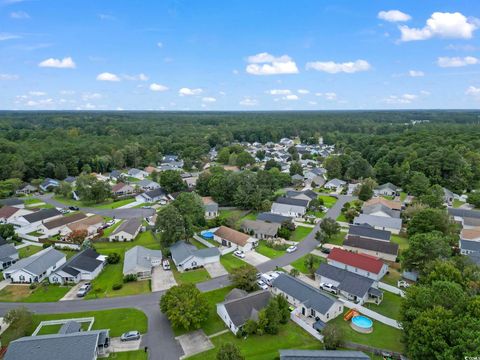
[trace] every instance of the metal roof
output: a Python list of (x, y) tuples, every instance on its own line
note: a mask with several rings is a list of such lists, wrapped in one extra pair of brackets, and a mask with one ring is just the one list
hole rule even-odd
[(10, 273), (22, 269), (35, 275), (39, 275), (46, 271), (49, 267), (53, 265), (65, 257), (65, 255), (52, 247), (49, 247), (27, 258), (21, 259), (6, 270), (4, 271)]
[(280, 350), (280, 360), (370, 360), (370, 357), (363, 353), (359, 351), (337, 350)]
[(142, 246), (136, 246), (125, 252), (123, 269), (123, 273), (125, 274), (136, 271), (140, 269), (150, 270), (152, 268), (151, 259), (154, 258), (162, 259), (162, 253), (160, 250), (156, 250), (148, 249)]
[(322, 263), (316, 271), (316, 275), (317, 274), (324, 277), (339, 283), (339, 289), (353, 295), (363, 298), (373, 284), (374, 282), (373, 280), (368, 278), (328, 264)]

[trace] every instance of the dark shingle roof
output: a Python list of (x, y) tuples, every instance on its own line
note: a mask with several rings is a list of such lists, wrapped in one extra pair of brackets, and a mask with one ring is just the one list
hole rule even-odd
[(351, 225), (349, 229), (349, 235), (360, 236), (362, 237), (376, 239), (386, 241), (390, 241), (391, 236), (391, 232), (389, 231), (382, 230), (378, 230), (366, 224), (364, 225)]
[(4, 199), (0, 200), (0, 204), (7, 206), (11, 206), (24, 204), (23, 203), (23, 201), (17, 198), (11, 198), (7, 199)]
[(75, 255), (59, 268), (58, 271), (63, 271), (75, 276), (79, 273), (79, 270), (83, 271), (92, 272), (98, 268), (102, 264), (102, 260), (96, 260), (99, 255), (95, 250), (91, 249), (85, 249)]
[(17, 254), (19, 252), (18, 251), (13, 244), (7, 243), (2, 243), (4, 244), (0, 244), (0, 260), (8, 259), (13, 255)]
[(373, 280), (368, 278), (328, 264), (322, 263), (315, 273), (317, 274), (337, 282), (339, 282), (338, 289), (359, 297), (364, 297), (367, 292), (374, 282)]
[(215, 247), (212, 248), (198, 249), (192, 244), (188, 244), (184, 241), (178, 241), (170, 247), (171, 256), (172, 256), (176, 263), (182, 263), (187, 259), (193, 256), (200, 257), (198, 258), (203, 258), (220, 255), (220, 251)]
[(261, 220), (267, 222), (275, 223), (279, 223), (281, 224), (285, 222), (286, 221), (291, 222), (293, 218), (285, 216), (268, 212), (262, 212), (264, 213), (260, 213), (257, 217), (257, 220)]
[(374, 251), (393, 255), (397, 255), (399, 247), (398, 244), (390, 242), (370, 239), (358, 236), (353, 236), (349, 235), (344, 241), (344, 246), (348, 246), (366, 250)]
[(155, 198), (161, 196), (166, 196), (167, 194), (162, 188), (159, 188), (145, 192), (145, 196), (146, 195), (151, 198)]
[(480, 252), (480, 243), (479, 241), (461, 240), (460, 241), (460, 246), (462, 250), (466, 250), (476, 252)]
[(456, 216), (464, 218), (473, 218), (480, 219), (480, 211), (476, 210), (472, 210), (455, 208), (448, 208), (448, 211), (451, 216)]
[(362, 352), (358, 351), (336, 350), (280, 350), (280, 360), (370, 360), (370, 357)]
[(44, 223), (43, 225), (48, 229), (52, 229), (71, 223), (84, 219), (87, 216), (83, 213), (76, 213), (69, 216), (64, 216)]
[(119, 233), (123, 231), (131, 235), (134, 235), (137, 231), (141, 225), (141, 223), (140, 219), (134, 218), (130, 219), (127, 219), (115, 229), (110, 236), (112, 236)]
[(334, 304), (336, 299), (326, 294), (304, 282), (286, 274), (282, 274), (273, 281), (272, 286), (277, 288), (303, 303), (310, 308), (311, 308), (325, 315)]
[(62, 325), (58, 333), (59, 334), (67, 334), (79, 332), (81, 329), (81, 324), (75, 321), (71, 320), (69, 321), (68, 321)]
[(46, 209), (43, 209), (39, 211), (32, 213), (33, 214), (24, 215), (23, 218), (30, 223), (32, 223), (40, 221), (61, 215), (61, 212), (59, 211), (55, 208), (50, 208)]
[(307, 200), (297, 199), (284, 197), (280, 197), (275, 200), (276, 203), (289, 205), (306, 207), (308, 206), (308, 202)]
[(225, 307), (228, 314), (233, 324), (238, 327), (244, 324), (248, 319), (255, 318), (255, 314), (256, 314), (268, 305), (269, 300), (270, 302), (271, 295), (269, 291), (265, 290), (255, 292), (251, 293), (244, 297), (225, 301), (222, 303)]
[(20, 260), (7, 269), (7, 271), (11, 272), (16, 270), (23, 269), (33, 274), (38, 275), (42, 274), (45, 271), (51, 266), (55, 264), (63, 258), (65, 258), (65, 254), (64, 254), (53, 248), (49, 247), (27, 258), (24, 258)]

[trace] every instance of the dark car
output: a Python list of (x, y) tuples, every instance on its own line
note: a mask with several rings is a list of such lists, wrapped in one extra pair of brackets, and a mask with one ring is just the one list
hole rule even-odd
[(75, 206), (69, 206), (69, 209), (73, 211), (78, 211), (79, 209), (79, 207)]
[(330, 254), (331, 250), (328, 248), (326, 248), (322, 247), (321, 250), (321, 252), (326, 254)]

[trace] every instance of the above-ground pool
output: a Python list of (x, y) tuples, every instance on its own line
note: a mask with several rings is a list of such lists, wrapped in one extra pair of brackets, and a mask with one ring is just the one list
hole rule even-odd
[(366, 333), (371, 333), (373, 330), (373, 321), (367, 317), (360, 315), (356, 315), (358, 316), (354, 316), (351, 320), (351, 327), (355, 330), (359, 332)]
[(214, 236), (212, 232), (208, 231), (204, 231), (201, 233), (202, 237), (203, 237), (207, 239), (213, 239)]

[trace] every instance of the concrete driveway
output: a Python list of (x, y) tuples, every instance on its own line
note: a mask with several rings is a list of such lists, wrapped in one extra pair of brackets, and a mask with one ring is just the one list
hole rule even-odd
[(140, 349), (141, 339), (122, 342), (119, 337), (114, 337), (116, 338), (110, 338), (110, 343), (109, 350), (115, 352), (119, 352), (134, 351)]
[(179, 358), (182, 359), (190, 356), (213, 348), (214, 346), (210, 340), (206, 335), (203, 330), (198, 330), (193, 332), (189, 333), (176, 337), (176, 340), (178, 340), (184, 352), (184, 356)]
[(86, 281), (80, 281), (80, 282), (71, 288), (64, 296), (64, 297), (59, 300), (60, 301), (79, 300), (84, 298), (77, 297), (76, 295), (78, 291), (78, 290), (82, 285), (86, 283)]
[(177, 284), (172, 271), (168, 270), (163, 270), (162, 266), (158, 266), (153, 269), (151, 281), (151, 286), (152, 292), (160, 291), (169, 289)]
[(221, 263), (219, 262), (214, 262), (216, 263), (212, 263), (204, 265), (204, 267), (207, 271), (212, 279), (213, 278), (214, 278), (226, 275), (228, 275), (228, 273)]
[(247, 251), (249, 252), (245, 252), (245, 258), (241, 259), (243, 260), (251, 265), (256, 266), (271, 260), (267, 257), (254, 251)]

